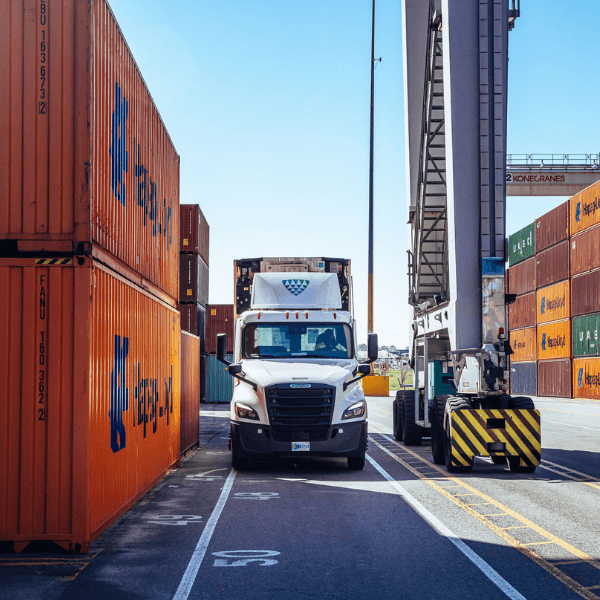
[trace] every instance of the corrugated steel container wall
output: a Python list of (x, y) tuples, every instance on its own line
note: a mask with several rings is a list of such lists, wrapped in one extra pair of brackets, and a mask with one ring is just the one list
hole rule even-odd
[(561, 320), (570, 317), (570, 282), (569, 280), (547, 287), (537, 290), (536, 301), (537, 306), (536, 317), (538, 325), (549, 322)]
[(508, 268), (509, 276), (507, 280), (508, 284), (507, 292), (511, 294), (522, 295), (536, 290), (536, 257), (534, 256), (513, 267)]
[(0, 464), (0, 539), (16, 541), (20, 548), (31, 540), (49, 539), (73, 550), (79, 544), (85, 552), (91, 540), (151, 487), (179, 458), (180, 329), (178, 312), (87, 257), (82, 265), (73, 266), (73, 259), (63, 259), (67, 264), (41, 266), (38, 259), (0, 259), (0, 360), (10, 375), (1, 379), (0, 445), (8, 451)]
[(180, 254), (180, 282), (179, 299), (180, 303), (197, 303), (204, 307), (208, 303), (209, 287), (209, 269), (202, 259), (198, 255), (192, 254)]
[(567, 398), (572, 398), (572, 361), (568, 359), (544, 361), (538, 362), (538, 396), (545, 396)]
[(570, 253), (568, 241), (565, 241), (536, 255), (536, 282), (537, 288), (542, 288), (561, 281), (569, 279), (570, 274), (569, 265), (569, 257)]
[(178, 306), (181, 316), (181, 330), (200, 337), (200, 353), (205, 354), (205, 336), (206, 308), (198, 304), (179, 304)]
[(571, 198), (569, 202), (570, 206), (570, 234), (572, 236), (588, 228), (600, 223), (600, 181), (599, 181), (580, 192)]
[(216, 353), (217, 347), (217, 334), (223, 333), (227, 334), (227, 353), (233, 353), (234, 349), (234, 324), (233, 305), (226, 304), (226, 305), (211, 304), (207, 306), (206, 319), (206, 352), (210, 354)]
[(209, 226), (198, 204), (180, 204), (180, 252), (199, 254), (206, 264), (209, 265)]
[(573, 360), (573, 398), (583, 398), (600, 399), (600, 358), (579, 358)]
[(565, 320), (541, 325), (537, 326), (537, 359), (542, 360), (570, 358), (572, 346), (571, 341), (571, 323), (569, 318)]
[(566, 202), (553, 209), (535, 221), (535, 251), (539, 252), (569, 238), (569, 201)]
[(598, 356), (600, 353), (598, 342), (598, 331), (600, 323), (600, 313), (588, 315), (572, 318), (572, 353), (573, 357), (584, 356)]
[[(209, 355), (207, 358), (207, 380), (206, 403), (228, 403), (232, 400), (234, 379), (228, 372), (228, 367), (219, 361), (215, 355)], [(227, 356), (227, 360), (233, 361), (233, 354)]]
[(536, 334), (536, 330), (535, 326), (530, 328), (510, 331), (510, 343), (513, 353), (510, 357), (511, 362), (524, 362), (535, 361), (537, 352)]
[(535, 292), (530, 292), (532, 293), (517, 297), (516, 301), (508, 305), (508, 326), (509, 330), (518, 329), (536, 326), (536, 296)]
[(577, 275), (600, 267), (600, 227), (593, 227), (571, 238), (570, 245), (570, 272), (572, 277)]
[(200, 338), (186, 332), (181, 331), (181, 381), (180, 404), (181, 409), (180, 418), (180, 451), (182, 456), (198, 445), (199, 440), (200, 368)]
[(200, 357), (200, 390), (201, 402), (206, 402), (207, 375), (207, 356), (203, 354)]
[(511, 364), (510, 373), (510, 393), (513, 395), (523, 394), (537, 396), (537, 362), (523, 362), (521, 363)]
[(4, 98), (0, 103), (0, 173), (0, 196), (9, 202), (0, 202), (0, 236), (6, 252), (31, 251), (90, 253), (92, 242), (102, 247), (175, 299), (178, 288), (179, 158), (112, 13), (105, 0), (62, 0), (34, 4), (16, 0), (3, 19), (7, 43), (0, 45), (0, 77)]
[(581, 315), (600, 312), (600, 269), (571, 278), (571, 311), (573, 316)]
[(534, 256), (536, 249), (535, 235), (536, 237), (535, 223), (531, 223), (519, 231), (509, 236), (509, 266), (512, 266), (533, 256)]

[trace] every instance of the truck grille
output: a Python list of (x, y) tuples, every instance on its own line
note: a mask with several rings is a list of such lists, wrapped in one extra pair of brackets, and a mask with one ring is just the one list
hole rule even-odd
[(265, 387), (267, 408), (271, 427), (272, 438), (276, 441), (322, 441), (327, 439), (328, 431), (332, 418), (335, 393), (335, 387), (322, 384), (310, 384), (310, 388), (292, 388), (290, 384), (280, 384)]

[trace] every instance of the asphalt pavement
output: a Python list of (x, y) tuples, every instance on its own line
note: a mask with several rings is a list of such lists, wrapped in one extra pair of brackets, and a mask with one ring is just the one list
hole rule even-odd
[(95, 598), (188, 600), (321, 598), (326, 599), (530, 598), (600, 598), (600, 528), (597, 517), (600, 507), (600, 403), (536, 399), (542, 415), (542, 464), (534, 474), (511, 474), (506, 468), (478, 458), (471, 474), (452, 476), (432, 462), (429, 439), (410, 449), (392, 439), (392, 397), (368, 398), (370, 433), (367, 465), (363, 471), (349, 471), (346, 459), (322, 458), (256, 462), (245, 472), (232, 471), (227, 446), (229, 407), (222, 405), (202, 405), (201, 446), (95, 541), (89, 554), (82, 556), (51, 551), (32, 545), (20, 554), (0, 553), (0, 598), (13, 600), (38, 598), (67, 600)]

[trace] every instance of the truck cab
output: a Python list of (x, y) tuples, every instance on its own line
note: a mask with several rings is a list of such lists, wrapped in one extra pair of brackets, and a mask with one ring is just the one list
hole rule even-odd
[(369, 339), (370, 359), (360, 365), (357, 359), (354, 320), (350, 312), (341, 310), (341, 294), (336, 273), (255, 273), (253, 280), (250, 308), (236, 318), (233, 364), (225, 360), (226, 339), (223, 334), (218, 336), (218, 359), (228, 364), (229, 373), (236, 378), (231, 405), (231, 439), (232, 463), (235, 469), (247, 468), (250, 458), (271, 457), (328, 456), (347, 457), (349, 468), (356, 470), (364, 467), (367, 444), (367, 405), (359, 379), (370, 372), (370, 363), (377, 355), (376, 335)]

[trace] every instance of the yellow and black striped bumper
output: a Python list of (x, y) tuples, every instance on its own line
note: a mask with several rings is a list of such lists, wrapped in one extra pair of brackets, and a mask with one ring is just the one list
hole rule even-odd
[(541, 439), (540, 414), (538, 410), (532, 409), (499, 410), (479, 409), (460, 409), (450, 413), (452, 465), (457, 466), (467, 466), (471, 464), (474, 456), (497, 456), (520, 457), (520, 466), (539, 466), (541, 457)]

